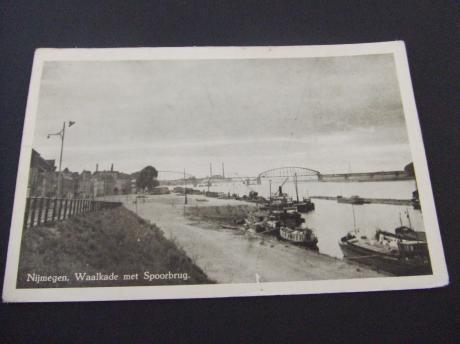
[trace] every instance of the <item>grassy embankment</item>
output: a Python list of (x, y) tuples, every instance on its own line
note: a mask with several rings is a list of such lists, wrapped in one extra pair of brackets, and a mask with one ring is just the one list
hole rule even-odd
[[(25, 230), (23, 235), (18, 276), (18, 288), (57, 287), (76, 287), (154, 285), (167, 285), (212, 283), (200, 268), (195, 265), (182, 249), (178, 248), (175, 242), (165, 238), (161, 230), (157, 227), (148, 223), (124, 207), (101, 211), (77, 216), (49, 227), (42, 226)], [(78, 281), (74, 273), (85, 273), (89, 275), (99, 273), (106, 274), (115, 273), (121, 277), (116, 281)], [(33, 273), (42, 276), (68, 276), (68, 281), (54, 283), (50, 282), (42, 282), (38, 284), (27, 280), (28, 275)], [(149, 282), (143, 278), (146, 271), (152, 274), (186, 273), (188, 278), (156, 278)], [(122, 275), (138, 273), (138, 278), (134, 280), (124, 280)]]

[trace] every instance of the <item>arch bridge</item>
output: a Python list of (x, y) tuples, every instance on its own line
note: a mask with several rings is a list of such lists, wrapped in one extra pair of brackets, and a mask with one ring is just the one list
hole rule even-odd
[(273, 178), (294, 177), (294, 176), (301, 177), (313, 177), (320, 178), (320, 172), (315, 170), (303, 167), (288, 166), (286, 167), (282, 167), (270, 169), (262, 172), (258, 174), (257, 179), (268, 178)]

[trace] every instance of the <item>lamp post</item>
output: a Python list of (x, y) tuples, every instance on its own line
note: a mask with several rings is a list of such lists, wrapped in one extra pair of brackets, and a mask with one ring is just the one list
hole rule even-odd
[(186, 173), (184, 168), (184, 204), (186, 205), (188, 203), (187, 200), (187, 191), (186, 184), (187, 186), (186, 179)]
[(269, 202), (271, 205), (272, 197), (272, 193), (271, 188), (272, 190), (271, 186), (272, 188), (272, 181), (273, 180), (269, 179)]
[[(59, 161), (58, 181), (57, 186), (57, 196), (58, 198), (62, 198), (62, 165), (63, 151), (65, 135), (66, 122), (64, 121), (63, 123), (62, 130), (57, 133), (49, 134), (47, 136), (48, 140), (51, 136), (59, 136), (61, 140), (60, 156)], [(76, 123), (73, 121), (69, 121), (68, 123), (68, 127), (70, 127)]]

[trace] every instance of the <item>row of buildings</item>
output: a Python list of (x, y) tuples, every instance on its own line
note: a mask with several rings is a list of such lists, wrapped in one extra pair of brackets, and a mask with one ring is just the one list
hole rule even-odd
[(58, 179), (62, 178), (61, 196), (64, 198), (93, 198), (108, 195), (127, 194), (136, 192), (136, 179), (132, 175), (113, 170), (113, 165), (110, 170), (99, 171), (97, 164), (95, 172), (85, 170), (80, 173), (70, 171), (66, 168), (59, 174), (56, 168), (55, 160), (50, 160), (44, 159), (37, 151), (32, 150), (29, 179), (28, 182), (28, 197), (58, 197)]

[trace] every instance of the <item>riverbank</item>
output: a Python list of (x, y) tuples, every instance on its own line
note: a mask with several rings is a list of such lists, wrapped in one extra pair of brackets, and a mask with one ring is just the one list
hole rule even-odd
[[(214, 207), (225, 208), (246, 206), (254, 208), (254, 204), (240, 201), (210, 198), (203, 202), (203, 196), (197, 195), (188, 195), (188, 204), (184, 205), (184, 196), (172, 194), (150, 196), (136, 204), (132, 196), (114, 198), (124, 203), (130, 209), (137, 210), (139, 216), (154, 223), (164, 231), (166, 236), (177, 242), (202, 270), (212, 279), (220, 283), (284, 282), (297, 281), (381, 277), (386, 275), (371, 269), (296, 246), (269, 236), (265, 236), (231, 228), (225, 228), (221, 225), (222, 219), (213, 218), (217, 208), (209, 208)], [(208, 217), (200, 219), (186, 216), (189, 211), (195, 212), (200, 208), (207, 208), (198, 211)]]
[(164, 237), (162, 232), (157, 226), (152, 225), (124, 207), (78, 215), (51, 227), (43, 226), (27, 229), (23, 235), (18, 276), (18, 288), (57, 287), (91, 287), (165, 285), (213, 283), (200, 268), (179, 248), (175, 242)]
[[(400, 205), (403, 206), (413, 206), (414, 204), (414, 200), (410, 199), (397, 199), (375, 198), (366, 198), (360, 197), (360, 199), (363, 203), (374, 204)], [(313, 199), (317, 199), (328, 200), (337, 201), (339, 197), (337, 196), (312, 196), (309, 198)], [(343, 199), (348, 201), (351, 199), (349, 198), (343, 198)], [(352, 202), (347, 202), (350, 203)]]

